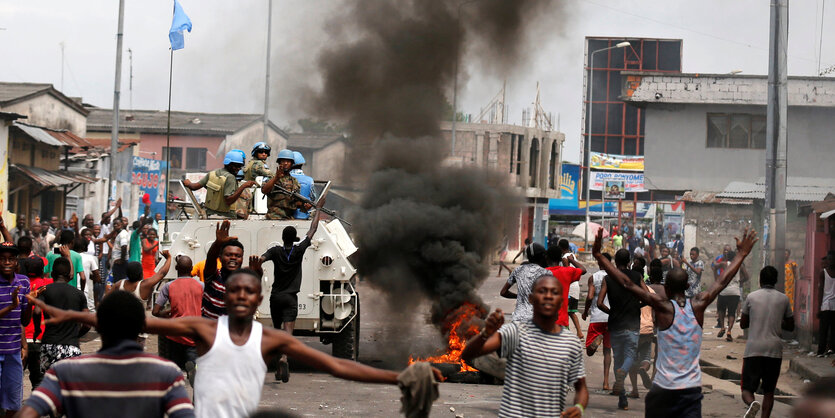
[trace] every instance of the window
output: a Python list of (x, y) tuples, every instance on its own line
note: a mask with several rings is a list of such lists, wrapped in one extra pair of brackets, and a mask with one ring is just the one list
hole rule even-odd
[[(181, 169), (182, 167), (182, 163), (183, 157), (182, 152), (182, 148), (178, 147), (172, 148), (163, 147), (162, 149), (163, 159), (167, 160), (170, 164), (170, 168)], [(170, 155), (168, 154), (170, 150)]]
[(707, 114), (707, 138), (706, 147), (711, 148), (759, 149), (764, 149), (766, 140), (765, 135), (766, 118), (760, 115), (740, 114)]
[(207, 148), (187, 148), (186, 159), (186, 169), (202, 170), (206, 170), (206, 158)]
[(510, 148), (510, 173), (512, 174), (514, 170), (514, 159), (515, 155), (514, 154), (515, 150), (516, 136), (515, 134), (511, 134), (510, 137), (511, 137)]

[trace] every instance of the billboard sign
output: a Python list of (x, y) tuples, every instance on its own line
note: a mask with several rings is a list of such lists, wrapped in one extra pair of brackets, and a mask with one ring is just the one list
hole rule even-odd
[(592, 169), (601, 170), (637, 171), (644, 171), (644, 156), (632, 156), (613, 154), (608, 154), (596, 152), (592, 152), (590, 165)]

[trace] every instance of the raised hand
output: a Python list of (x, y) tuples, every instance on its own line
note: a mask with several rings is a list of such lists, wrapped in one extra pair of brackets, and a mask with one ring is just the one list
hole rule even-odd
[(230, 222), (227, 220), (222, 221), (222, 222), (217, 224), (216, 229), (216, 242), (225, 242), (238, 239), (235, 237), (229, 237)]
[(249, 258), (249, 264), (248, 268), (254, 271), (259, 274), (259, 277), (263, 277), (263, 274), (262, 263), (259, 255), (251, 255)]
[(61, 253), (62, 257), (69, 259), (70, 257), (70, 249), (68, 245), (64, 244), (59, 247), (60, 255)]
[(46, 304), (46, 303), (39, 299), (27, 294), (26, 297), (30, 303), (42, 310), (44, 314), (49, 317), (41, 324), (56, 324), (73, 320), (71, 316), (69, 316), (69, 312)]
[(485, 326), (482, 331), (482, 335), (486, 338), (490, 337), (503, 325), (504, 321), (504, 317), (503, 313), (501, 309), (497, 309), (488, 316), (485, 322)]
[(756, 237), (757, 234), (755, 230), (750, 230), (750, 233), (748, 228), (745, 228), (741, 241), (738, 237), (735, 237), (737, 250), (737, 254), (741, 254), (747, 256), (752, 250), (754, 245), (758, 240)]
[(601, 253), (603, 234), (603, 228), (599, 228), (595, 237), (595, 240), (592, 249), (592, 255)]
[(170, 259), (171, 256), (169, 251), (167, 250), (163, 250), (160, 255), (166, 259)]

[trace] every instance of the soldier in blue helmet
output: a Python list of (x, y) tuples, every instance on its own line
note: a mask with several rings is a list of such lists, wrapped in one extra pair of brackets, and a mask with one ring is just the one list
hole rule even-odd
[(244, 180), (248, 181), (252, 181), (259, 177), (272, 177), (273, 173), (269, 169), (266, 163), (267, 158), (270, 156), (271, 151), (271, 147), (264, 142), (258, 142), (253, 147), (251, 154), (253, 158), (245, 165), (244, 172)]
[[(293, 177), (299, 182), (300, 188), (299, 194), (313, 201), (315, 200), (313, 185), (314, 185), (314, 179), (303, 172), (302, 167), (306, 162), (302, 154), (297, 151), (293, 151), (294, 160), (294, 164), (290, 174)], [(297, 208), (294, 213), (294, 218), (299, 219), (309, 219), (310, 215), (307, 210), (301, 210), (304, 208)]]
[(268, 211), (266, 215), (267, 219), (291, 219), (296, 209), (301, 208), (305, 210), (310, 210), (310, 205), (306, 204), (290, 195), (274, 190), (277, 186), (282, 188), (289, 192), (296, 193), (300, 192), (300, 184), (294, 177), (289, 174), (294, 164), (294, 159), (293, 152), (287, 149), (279, 151), (277, 160), (278, 166), (274, 176), (261, 187), (261, 191), (268, 196)]
[(245, 153), (240, 150), (232, 150), (226, 153), (223, 163), (224, 167), (212, 171), (197, 182), (192, 182), (186, 178), (182, 184), (192, 190), (198, 190), (205, 187), (207, 191), (205, 205), (208, 214), (230, 217), (235, 217), (234, 205), (245, 189), (255, 185), (255, 181), (245, 181), (238, 185), (236, 175), (243, 167), (245, 163)]

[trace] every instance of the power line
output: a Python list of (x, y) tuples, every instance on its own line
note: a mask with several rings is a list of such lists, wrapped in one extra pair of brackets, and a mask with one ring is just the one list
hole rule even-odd
[(818, 73), (822, 75), (821, 70), (822, 48), (823, 32), (825, 17), (824, 10), (825, 4), (825, 0), (821, 0), (821, 10), (820, 28), (819, 43), (818, 54), (817, 67)]

